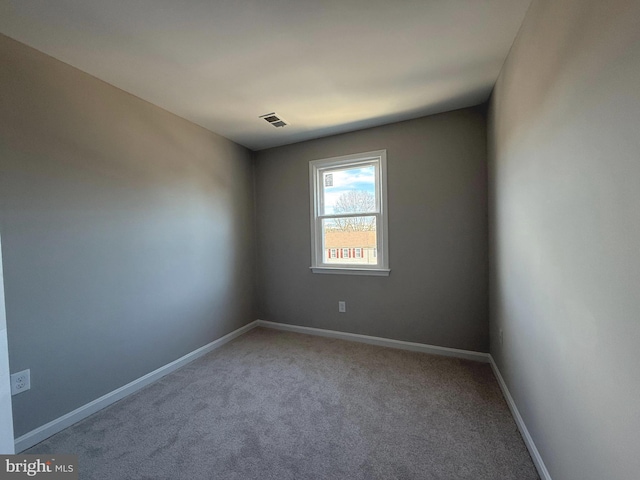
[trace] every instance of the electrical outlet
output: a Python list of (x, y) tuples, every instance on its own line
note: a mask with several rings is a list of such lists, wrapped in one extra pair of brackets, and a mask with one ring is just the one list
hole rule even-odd
[(341, 313), (345, 313), (346, 311), (346, 302), (344, 301), (339, 301), (339, 312)]
[(11, 394), (16, 395), (30, 389), (30, 369), (27, 369), (20, 372), (15, 373), (10, 376), (11, 382)]

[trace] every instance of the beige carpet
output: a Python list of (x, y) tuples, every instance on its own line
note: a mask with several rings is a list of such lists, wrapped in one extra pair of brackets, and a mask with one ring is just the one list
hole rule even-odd
[(424, 479), (523, 480), (539, 478), (489, 366), (485, 364), (318, 337), (258, 328), (127, 398), (48, 439), (24, 453), (70, 453), (79, 455), (80, 479), (271, 479), (275, 480), (338, 479)]

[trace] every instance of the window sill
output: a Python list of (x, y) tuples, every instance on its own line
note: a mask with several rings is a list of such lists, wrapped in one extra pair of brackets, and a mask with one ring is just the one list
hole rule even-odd
[(356, 275), (375, 276), (390, 276), (390, 269), (370, 269), (356, 268), (334, 267), (310, 267), (313, 273), (326, 274)]

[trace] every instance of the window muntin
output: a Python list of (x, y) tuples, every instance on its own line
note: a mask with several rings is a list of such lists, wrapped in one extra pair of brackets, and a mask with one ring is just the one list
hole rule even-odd
[(387, 215), (386, 192), (386, 150), (320, 160), (310, 162), (312, 257), (312, 270), (316, 273), (349, 273), (379, 275), (388, 275)]

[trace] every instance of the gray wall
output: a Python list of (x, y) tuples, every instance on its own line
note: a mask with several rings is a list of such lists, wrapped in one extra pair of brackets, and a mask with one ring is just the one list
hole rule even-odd
[[(259, 318), (266, 320), (479, 351), (488, 350), (488, 295), (486, 183), (486, 131), (483, 111), (468, 109), (257, 152), (256, 158), (256, 189), (258, 228)], [(311, 257), (308, 161), (387, 148), (388, 166), (389, 238), (391, 276), (381, 277), (314, 274), (309, 270)], [(337, 300), (347, 301), (347, 314), (338, 314)]]
[[(490, 155), (491, 351), (554, 480), (637, 479), (640, 471), (640, 138), (640, 2), (625, 0), (584, 0), (534, 1), (500, 77), (491, 100), (489, 146)], [(503, 329), (503, 345), (499, 340), (499, 329)]]
[(2, 249), (0, 240), (0, 454), (14, 454), (14, 438), (12, 414), (12, 408), (10, 382), (10, 374), (8, 354), (8, 346), (6, 322), (4, 292), (4, 282), (1, 253)]
[(10, 362), (12, 371), (31, 368), (32, 390), (13, 397), (16, 436), (20, 435), (105, 394), (255, 319), (253, 304), (253, 178), (250, 151), (4, 36), (0, 36), (0, 225), (2, 233)]

